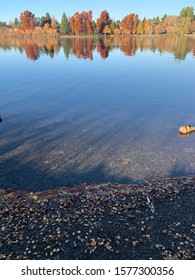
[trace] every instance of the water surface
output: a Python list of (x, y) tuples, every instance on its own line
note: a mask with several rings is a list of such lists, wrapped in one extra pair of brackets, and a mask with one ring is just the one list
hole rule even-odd
[(97, 39), (91, 38), (79, 38), (59, 40), (22, 39), (0, 38), (0, 97), (0, 114), (3, 120), (0, 124), (0, 187), (33, 190), (42, 190), (60, 186), (70, 186), (82, 183), (116, 182), (121, 183), (139, 182), (151, 178), (173, 177), (191, 175), (195, 172), (195, 133), (182, 139), (178, 134), (178, 127), (183, 124), (195, 124), (195, 112), (194, 108), (195, 100), (194, 88), (195, 62), (195, 38), (191, 37), (160, 36), (162, 37), (138, 38), (109, 37)]

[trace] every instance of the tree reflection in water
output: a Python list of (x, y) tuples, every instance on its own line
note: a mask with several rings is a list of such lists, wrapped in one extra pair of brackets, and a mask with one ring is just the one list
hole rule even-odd
[(93, 60), (93, 53), (94, 51), (98, 52), (103, 59), (108, 58), (110, 52), (115, 49), (120, 49), (126, 56), (135, 56), (138, 49), (142, 52), (145, 50), (158, 51), (161, 53), (166, 52), (173, 53), (176, 60), (185, 60), (187, 54), (190, 53), (195, 56), (195, 37), (179, 36), (172, 36), (166, 35), (164, 36), (147, 36), (149, 37), (119, 36), (89, 37), (81, 38), (77, 37), (64, 39), (54, 38), (43, 39), (37, 38), (1, 38), (0, 45), (0, 49), (9, 50), (12, 48), (18, 49), (21, 53), (25, 52), (28, 59), (35, 61), (40, 58), (40, 56), (44, 54), (52, 58), (60, 51), (61, 47), (67, 60), (71, 54), (79, 58)]

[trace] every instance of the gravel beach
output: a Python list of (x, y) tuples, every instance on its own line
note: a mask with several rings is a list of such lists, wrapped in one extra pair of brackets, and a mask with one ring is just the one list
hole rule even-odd
[(110, 260), (121, 259), (159, 259), (186, 260), (195, 259), (195, 177), (187, 177), (185, 178), (148, 181), (140, 185), (103, 184), (99, 185), (81, 185), (70, 188), (62, 187), (51, 190), (40, 192), (17, 191), (0, 189), (0, 260), (6, 260), (56, 259), (54, 260), (79, 259), (83, 260), (90, 259)]

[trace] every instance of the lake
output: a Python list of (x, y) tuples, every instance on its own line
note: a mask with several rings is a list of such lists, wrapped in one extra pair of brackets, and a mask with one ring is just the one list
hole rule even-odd
[(140, 38), (118, 37), (51, 39), (38, 39), (0, 38), (0, 114), (2, 118), (0, 125), (0, 187), (7, 188), (33, 190), (45, 190), (60, 186), (71, 186), (83, 183), (132, 183), (157, 178), (186, 176), (195, 174), (195, 133), (183, 138), (178, 133), (179, 127), (184, 124), (195, 124), (195, 37), (157, 36)]

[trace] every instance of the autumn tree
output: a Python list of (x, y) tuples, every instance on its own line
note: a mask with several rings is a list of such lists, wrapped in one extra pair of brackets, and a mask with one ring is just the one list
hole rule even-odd
[(84, 29), (85, 33), (90, 34), (94, 33), (93, 32), (93, 23), (92, 16), (92, 12), (91, 10), (87, 12), (83, 12), (83, 21)]
[(128, 15), (123, 18), (121, 22), (121, 26), (122, 34), (130, 35), (131, 33), (132, 28), (133, 24), (133, 15), (132, 13)]
[(107, 35), (111, 34), (111, 30), (109, 26), (107, 25), (106, 25), (103, 31), (104, 34)]
[(92, 34), (93, 32), (93, 24), (92, 15), (92, 11), (85, 12), (83, 11), (82, 13), (78, 13), (78, 12), (73, 15), (70, 19), (70, 26), (72, 33), (76, 35), (83, 34)]
[(139, 34), (143, 35), (144, 33), (144, 22), (142, 21), (140, 21), (138, 26), (137, 29), (137, 34)]
[(35, 14), (33, 14), (29, 11), (28, 10), (24, 11), (24, 12), (20, 14), (20, 19), (22, 28), (25, 30), (33, 30), (35, 28), (36, 22), (34, 15)]
[(166, 33), (171, 34), (177, 34), (178, 32), (178, 17), (176, 16), (167, 16), (163, 24), (163, 26), (165, 30)]
[(133, 13), (132, 13), (128, 15), (123, 18), (120, 25), (122, 32), (122, 33), (126, 35), (135, 34), (138, 26), (138, 15), (136, 15)]
[(110, 22), (110, 28), (111, 34), (114, 34), (114, 31), (116, 27), (116, 25), (113, 19), (111, 19)]
[(152, 33), (154, 33), (155, 27), (157, 25), (161, 23), (161, 21), (159, 17), (159, 16), (155, 17), (150, 20), (150, 22), (152, 29)]
[(116, 36), (121, 34), (121, 31), (117, 26), (114, 30), (114, 35), (116, 35)]
[(54, 16), (52, 16), (51, 25), (52, 28), (56, 30), (57, 30), (58, 26), (58, 25), (57, 21)]
[(70, 19), (70, 26), (71, 30), (74, 35), (78, 35), (83, 33), (83, 17), (82, 13), (80, 13), (76, 12)]
[(36, 26), (34, 30), (33, 31), (33, 36), (36, 37), (42, 36), (42, 34), (43, 30), (41, 26)]
[(138, 14), (136, 14), (134, 15), (133, 24), (132, 31), (133, 35), (136, 34), (137, 30), (137, 29), (139, 22)]
[(150, 23), (150, 20), (149, 19), (145, 19), (144, 22), (144, 34), (151, 34), (152, 32), (152, 27)]
[(60, 27), (60, 31), (62, 35), (66, 35), (70, 34), (70, 25), (66, 15), (65, 12), (64, 12), (62, 16)]
[(154, 33), (157, 34), (162, 34), (166, 32), (166, 30), (162, 23), (158, 23), (160, 24), (155, 25), (154, 29)]
[(103, 33), (104, 28), (108, 25), (109, 25), (110, 21), (109, 13), (105, 10), (101, 12), (100, 17), (99, 19), (98, 17), (96, 24), (98, 33)]
[(48, 32), (46, 31), (48, 31), (50, 27), (49, 23), (45, 23), (44, 26), (44, 31)]

